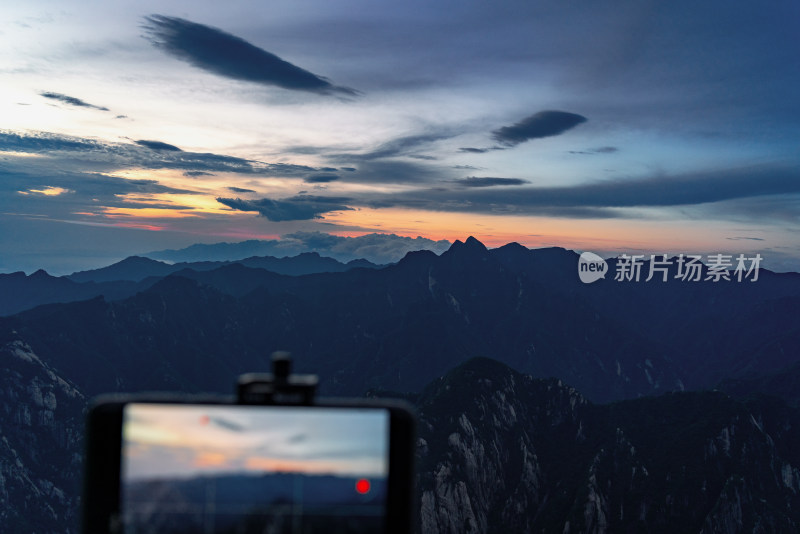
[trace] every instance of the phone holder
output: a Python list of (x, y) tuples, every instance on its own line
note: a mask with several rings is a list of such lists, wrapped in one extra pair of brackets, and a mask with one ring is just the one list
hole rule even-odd
[(262, 405), (313, 405), (318, 383), (318, 375), (297, 375), (291, 373), (291, 355), (287, 352), (280, 351), (272, 354), (273, 373), (248, 373), (239, 376), (236, 389), (237, 393), (237, 402), (241, 404)]

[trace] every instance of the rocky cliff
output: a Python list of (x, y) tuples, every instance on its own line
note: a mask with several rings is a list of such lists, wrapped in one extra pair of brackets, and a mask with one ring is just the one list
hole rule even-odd
[(60, 376), (34, 353), (31, 348), (12, 334), (0, 339), (0, 467), (0, 521), (4, 532), (37, 533), (76, 533), (79, 504), (85, 398), (70, 382)]

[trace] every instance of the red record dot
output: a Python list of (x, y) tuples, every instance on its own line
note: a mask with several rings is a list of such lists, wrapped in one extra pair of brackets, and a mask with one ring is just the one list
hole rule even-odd
[(359, 479), (356, 483), (355, 490), (360, 494), (365, 494), (369, 492), (371, 485), (368, 479)]
[(206, 415), (204, 415), (200, 417), (199, 421), (201, 425), (207, 425), (210, 421), (210, 417)]

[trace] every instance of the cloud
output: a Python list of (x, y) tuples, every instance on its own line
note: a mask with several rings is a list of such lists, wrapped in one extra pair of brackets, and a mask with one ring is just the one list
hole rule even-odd
[[(27, 214), (46, 213), (48, 218), (53, 219), (75, 220), (78, 213), (97, 213), (104, 208), (161, 207), (159, 203), (152, 202), (152, 198), (166, 194), (194, 195), (199, 193), (190, 190), (166, 186), (154, 180), (146, 179), (129, 179), (107, 174), (87, 172), (72, 172), (59, 169), (47, 171), (40, 169), (33, 169), (23, 166), (17, 169), (3, 165), (0, 169), (0, 213), (15, 213), (23, 209)], [(163, 205), (165, 209), (179, 210), (187, 208), (176, 204)]]
[(242, 188), (231, 186), (227, 187), (227, 189), (233, 192), (238, 193), (255, 193), (256, 191), (249, 189)]
[(313, 175), (305, 178), (304, 181), (307, 183), (327, 183), (341, 179), (338, 175), (332, 174), (316, 174), (318, 175)]
[(162, 150), (171, 151), (182, 152), (182, 150), (176, 146), (166, 143), (158, 141), (148, 140), (138, 140), (134, 142), (141, 146), (155, 150)]
[(59, 93), (51, 92), (43, 92), (39, 95), (46, 98), (59, 101), (77, 107), (84, 107), (104, 111), (111, 111), (107, 108), (90, 104), (80, 99)]
[[(356, 153), (336, 154), (331, 156), (334, 160), (341, 161), (370, 161), (374, 160), (400, 157), (404, 156), (419, 159), (424, 159), (428, 160), (437, 158), (428, 155), (414, 153), (423, 148), (427, 149), (435, 142), (453, 137), (452, 133), (444, 132), (439, 133), (430, 133), (406, 136), (392, 139), (380, 145), (371, 151), (364, 153)], [(310, 147), (301, 147), (305, 150), (309, 150)]]
[(494, 150), (501, 149), (498, 147), (483, 148), (469, 147), (461, 147), (458, 152), (467, 153), (485, 153)]
[[(728, 219), (769, 214), (772, 219), (798, 220), (797, 198), (800, 193), (800, 179), (796, 167), (776, 165), (762, 165), (704, 172), (694, 172), (671, 176), (657, 176), (554, 187), (533, 187), (517, 188), (469, 187), (461, 189), (428, 188), (387, 195), (376, 195), (353, 200), (350, 205), (375, 207), (404, 207), (437, 211), (477, 212), (497, 214), (520, 214), (586, 218), (621, 218), (632, 217), (630, 208), (657, 208), (687, 206), (702, 206), (705, 213)], [(736, 201), (737, 210), (730, 208), (730, 201)], [(776, 197), (783, 199), (783, 203), (775, 201)]]
[(42, 132), (34, 134), (27, 134), (23, 135), (18, 133), (7, 131), (0, 131), (0, 147), (6, 150), (28, 153), (38, 153), (52, 151), (85, 151), (102, 150), (102, 144), (94, 140), (64, 136)]
[(209, 172), (203, 171), (187, 171), (183, 173), (183, 174), (188, 177), (210, 176), (213, 176), (214, 174)]
[(179, 18), (155, 14), (145, 17), (144, 29), (147, 37), (154, 46), (175, 57), (202, 69), (224, 77), (292, 90), (308, 91), (323, 94), (340, 94), (354, 97), (360, 93), (352, 88), (336, 86), (325, 79), (288, 62), (238, 37), (218, 29)]
[(738, 236), (734, 237), (728, 237), (724, 239), (728, 240), (737, 241), (742, 240), (763, 241), (765, 241), (765, 239), (756, 237)]
[(604, 146), (598, 148), (588, 149), (584, 151), (569, 151), (570, 154), (582, 155), (586, 155), (607, 154), (618, 152), (620, 150), (616, 147), (608, 146)]
[(432, 165), (414, 161), (387, 159), (381, 160), (367, 160), (359, 162), (359, 167), (351, 171), (346, 178), (348, 183), (374, 183), (379, 184), (432, 182), (444, 179), (450, 179), (454, 178), (452, 169), (441, 169)]
[(314, 252), (346, 262), (356, 259), (363, 258), (377, 264), (384, 264), (397, 262), (410, 251), (427, 250), (440, 254), (449, 248), (450, 242), (446, 240), (435, 241), (421, 237), (414, 238), (392, 234), (379, 234), (375, 233), (354, 237), (345, 237), (314, 231), (312, 232), (298, 232), (282, 235), (279, 240), (252, 240), (234, 243), (198, 244), (179, 250), (166, 250), (146, 253), (145, 256), (171, 262), (234, 259), (256, 256), (291, 256), (306, 252)]
[(267, 198), (252, 200), (248, 200), (224, 198), (216, 198), (217, 201), (233, 209), (248, 212), (257, 212), (269, 220), (275, 222), (320, 219), (324, 213), (354, 209), (344, 204), (351, 200), (343, 197), (326, 197), (306, 195), (299, 195), (290, 198), (275, 200)]
[(354, 237), (344, 237), (318, 232), (297, 232), (281, 236), (281, 244), (286, 245), (294, 244), (304, 250), (310, 250), (345, 261), (361, 258), (380, 264), (393, 263), (398, 261), (409, 252), (420, 250), (431, 250), (439, 255), (450, 247), (451, 242), (444, 240), (436, 241), (418, 236), (414, 238), (392, 234), (379, 234), (375, 233)]
[(189, 176), (218, 173), (254, 174), (278, 177), (304, 177), (319, 170), (313, 167), (280, 163), (269, 163), (229, 156), (210, 153), (184, 152), (172, 145), (158, 141), (138, 141), (134, 144), (102, 142), (94, 140), (43, 132), (32, 134), (21, 134), (14, 132), (0, 130), (0, 148), (12, 151), (44, 155), (52, 162), (64, 161), (63, 166), (75, 165), (76, 155), (81, 161), (81, 170), (91, 167), (97, 170), (114, 170), (124, 166), (131, 166), (152, 169), (176, 169), (191, 173)]
[(616, 147), (610, 146), (604, 146), (595, 149), (591, 149), (590, 151), (596, 153), (614, 153), (620, 150)]
[(560, 135), (570, 129), (588, 120), (587, 118), (577, 114), (560, 111), (541, 111), (511, 126), (506, 126), (492, 132), (493, 139), (508, 146), (513, 146), (529, 140)]
[(456, 181), (457, 184), (467, 187), (481, 187), (504, 186), (515, 186), (524, 185), (530, 182), (525, 180), (516, 178), (481, 177), (470, 177)]
[(429, 147), (431, 143), (451, 137), (451, 134), (445, 133), (434, 133), (430, 134), (426, 134), (407, 136), (402, 137), (391, 140), (381, 145), (375, 150), (359, 157), (370, 160), (374, 159), (396, 157), (396, 156), (405, 155), (422, 147)]

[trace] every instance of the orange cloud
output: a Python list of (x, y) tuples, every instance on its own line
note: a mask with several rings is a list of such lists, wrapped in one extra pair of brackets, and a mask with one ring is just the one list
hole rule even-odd
[(42, 189), (30, 189), (26, 191), (19, 191), (19, 193), (24, 195), (28, 195), (32, 193), (47, 196), (57, 196), (68, 193), (72, 192), (71, 190), (59, 187), (48, 186)]
[(178, 218), (197, 217), (198, 215), (186, 210), (178, 210), (159, 208), (133, 208), (111, 207), (103, 207), (103, 212), (110, 217), (123, 217), (146, 218), (171, 219)]
[(220, 467), (224, 466), (229, 462), (229, 458), (224, 453), (214, 452), (200, 452), (194, 459), (194, 465), (197, 467)]

